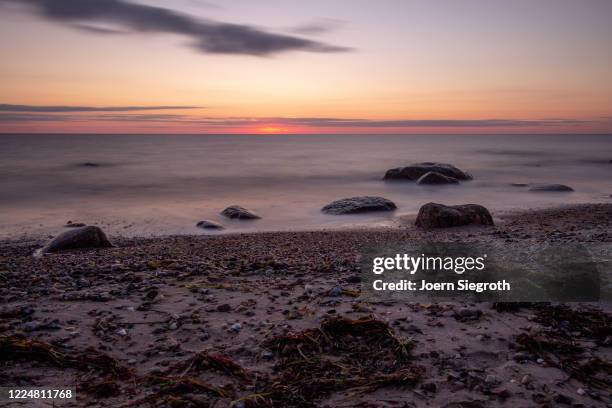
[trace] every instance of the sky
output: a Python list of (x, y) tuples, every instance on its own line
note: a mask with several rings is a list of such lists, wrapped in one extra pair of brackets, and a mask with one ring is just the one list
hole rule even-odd
[(505, 133), (612, 133), (612, 0), (379, 0), (306, 0), (173, 0), (0, 0), (0, 133)]

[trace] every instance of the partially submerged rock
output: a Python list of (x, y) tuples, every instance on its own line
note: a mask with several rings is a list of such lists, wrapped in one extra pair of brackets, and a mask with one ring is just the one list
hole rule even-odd
[(338, 215), (380, 211), (391, 211), (396, 209), (397, 207), (393, 202), (383, 197), (369, 196), (362, 196), (358, 197), (354, 197), (337, 200), (323, 207), (321, 211), (328, 214)]
[(452, 165), (444, 163), (427, 162), (423, 162), (404, 167), (394, 168), (387, 171), (383, 179), (392, 180), (410, 180), (415, 181), (424, 175), (430, 172), (435, 172), (445, 176), (460, 180), (471, 180), (473, 177), (468, 173), (463, 171)]
[(41, 253), (48, 253), (57, 252), (74, 249), (93, 248), (105, 248), (113, 246), (107, 238), (104, 232), (98, 226), (86, 226), (84, 227), (76, 228), (62, 233), (55, 237), (40, 250)]
[(221, 214), (231, 219), (260, 219), (261, 217), (253, 212), (240, 206), (236, 205), (232, 205), (223, 210)]
[(218, 229), (216, 230), (224, 229), (223, 225), (220, 224), (216, 222), (209, 220), (202, 220), (197, 223), (196, 226), (200, 228), (207, 229)]
[(475, 204), (468, 204), (452, 206), (448, 206), (441, 204), (433, 203), (429, 203), (422, 206), (419, 211), (415, 225), (422, 228), (442, 228), (474, 224), (487, 225), (494, 225), (492, 217), (488, 210), (483, 206)]
[(546, 185), (542, 185), (534, 186), (529, 189), (529, 191), (534, 192), (570, 192), (575, 191), (570, 187), (566, 185), (560, 184), (548, 184)]
[(446, 176), (440, 173), (431, 171), (427, 173), (422, 176), (417, 180), (417, 184), (429, 184), (433, 185), (450, 184), (459, 184), (459, 181), (455, 178)]

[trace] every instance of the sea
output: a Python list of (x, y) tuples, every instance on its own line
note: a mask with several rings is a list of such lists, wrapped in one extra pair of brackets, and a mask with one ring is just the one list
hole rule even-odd
[[(393, 226), (415, 214), (423, 204), (430, 202), (449, 204), (477, 203), (488, 207), (495, 216), (513, 211), (581, 203), (612, 202), (612, 135), (188, 135), (0, 134), (0, 239), (10, 239), (57, 234), (68, 221), (100, 226), (111, 235), (134, 236), (152, 236)], [(472, 174), (474, 179), (457, 185), (425, 186), (409, 182), (389, 182), (382, 180), (386, 170), (423, 161), (450, 163)], [(356, 215), (328, 215), (321, 212), (323, 206), (337, 199), (365, 195), (386, 197), (398, 205), (397, 211)], [(219, 213), (228, 205), (241, 205), (263, 217), (255, 221), (227, 220)], [(529, 185), (559, 183), (571, 186), (576, 191), (569, 193), (537, 193), (528, 191)], [(196, 228), (197, 222), (206, 219), (222, 223), (226, 227), (221, 233)]]

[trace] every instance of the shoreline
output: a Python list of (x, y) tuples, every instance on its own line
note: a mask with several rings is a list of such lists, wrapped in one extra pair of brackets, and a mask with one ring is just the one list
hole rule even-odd
[[(426, 233), (426, 231), (420, 230), (413, 225), (418, 212), (413, 213), (400, 215), (386, 220), (365, 220), (349, 225), (336, 225), (319, 227), (292, 229), (264, 230), (222, 230), (218, 231), (212, 230), (207, 231), (203, 230), (199, 233), (158, 234), (154, 233), (143, 235), (133, 235), (107, 234), (110, 238), (119, 242), (137, 240), (160, 240), (187, 237), (196, 238), (209, 237), (249, 236), (254, 235), (277, 234), (322, 233), (347, 232), (351, 233), (368, 232), (417, 230)], [(575, 204), (564, 204), (526, 209), (491, 210), (496, 225), (501, 226), (509, 219), (514, 219), (523, 215), (531, 216), (552, 211), (561, 211), (559, 212), (578, 210), (592, 206), (612, 206), (612, 203), (594, 202), (587, 202)], [(60, 233), (69, 229), (59, 225), (55, 227), (44, 227), (44, 231), (20, 236), (10, 236), (0, 237), (0, 245), (10, 245), (31, 242), (45, 242), (54, 233)], [(111, 224), (95, 222), (87, 225), (99, 226), (104, 229)], [(338, 218), (347, 217), (354, 217), (355, 220), (359, 220), (360, 215), (341, 215), (333, 216)], [(249, 223), (253, 221), (237, 221)], [(387, 225), (371, 225), (384, 223)], [(11, 235), (17, 235), (14, 231)]]
[(32, 253), (44, 240), (0, 244), (0, 330), (1, 384), (44, 386), (75, 385), (78, 398), (72, 406), (285, 407), (424, 406), (574, 406), (605, 407), (612, 402), (609, 390), (612, 314), (608, 304), (530, 304), (369, 302), (360, 296), (359, 255), (362, 246), (417, 239), (438, 242), (612, 242), (612, 204), (586, 204), (505, 215), (498, 225), (421, 230), (408, 223), (403, 228), (327, 231), (276, 232), (113, 239), (114, 248), (69, 251), (32, 258)]

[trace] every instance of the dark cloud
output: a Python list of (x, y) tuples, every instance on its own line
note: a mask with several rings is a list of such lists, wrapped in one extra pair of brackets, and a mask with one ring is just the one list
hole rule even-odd
[(295, 36), (271, 33), (251, 26), (196, 19), (192, 17), (169, 9), (134, 3), (122, 0), (0, 0), (0, 2), (13, 2), (30, 5), (39, 15), (47, 19), (72, 25), (76, 23), (90, 27), (92, 22), (116, 25), (126, 30), (138, 32), (153, 32), (179, 34), (190, 37), (193, 41), (193, 46), (202, 53), (243, 54), (261, 56), (288, 51), (298, 50), (314, 52), (336, 52), (347, 51), (347, 48), (335, 46)]
[(56, 113), (79, 112), (121, 112), (138, 111), (161, 110), (188, 109), (196, 109), (200, 107), (192, 106), (129, 106), (107, 107), (72, 106), (48, 106), (26, 105), (0, 104), (0, 112), (37, 112)]

